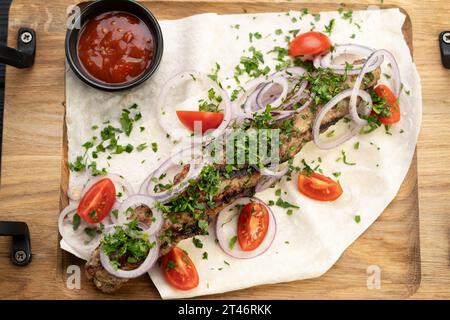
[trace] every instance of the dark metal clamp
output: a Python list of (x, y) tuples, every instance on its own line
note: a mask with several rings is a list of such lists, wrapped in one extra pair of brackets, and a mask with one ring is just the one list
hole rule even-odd
[(439, 36), (440, 49), (441, 55), (442, 63), (445, 68), (450, 69), (450, 31), (443, 31)]
[(17, 49), (8, 47), (5, 45), (0, 44), (0, 63), (13, 66), (17, 68), (26, 68), (30, 67), (34, 64), (36, 49), (36, 32), (32, 29), (23, 27), (19, 29), (17, 37)]
[(24, 266), (30, 263), (32, 255), (31, 252), (30, 236), (28, 227), (26, 223), (22, 222), (4, 221), (0, 221), (0, 236), (12, 236), (11, 260), (15, 265), (20, 266)]

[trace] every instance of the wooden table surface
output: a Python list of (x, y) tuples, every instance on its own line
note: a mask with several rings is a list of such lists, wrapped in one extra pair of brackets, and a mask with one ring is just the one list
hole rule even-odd
[[(385, 4), (400, 6), (411, 16), (413, 30), (414, 58), (421, 76), (423, 88), (423, 121), (417, 149), (419, 186), (420, 234), (422, 269), (421, 285), (412, 298), (428, 299), (433, 298), (450, 298), (450, 164), (448, 160), (450, 156), (450, 71), (443, 68), (440, 61), (438, 36), (441, 31), (450, 30), (450, 2), (446, 0), (421, 1), (401, 0), (394, 1), (384, 0)], [(61, 80), (61, 75), (64, 71), (64, 64), (56, 63), (44, 55), (40, 57), (38, 48), (38, 60), (51, 71), (48, 76), (40, 80), (47, 88), (45, 92), (37, 91), (28, 70), (22, 70), (21, 83), (7, 83), (7, 97), (12, 102), (17, 95), (32, 95), (36, 103), (28, 106), (27, 116), (23, 117), (12, 108), (5, 109), (5, 119), (15, 119), (15, 121), (5, 121), (0, 196), (0, 220), (6, 220), (13, 214), (15, 219), (25, 220), (28, 214), (40, 215), (53, 214), (59, 210), (63, 124), (64, 110), (60, 93), (56, 92), (53, 84)], [(39, 227), (45, 227), (38, 222), (31, 227), (33, 243), (47, 243), (48, 250), (38, 251), (34, 257), (39, 269), (33, 269), (33, 263), (19, 272), (27, 280), (14, 283), (17, 277), (15, 266), (4, 266), (9, 252), (7, 239), (0, 239), (0, 298), (64, 298), (58, 295), (61, 280), (57, 252), (57, 234), (39, 233)], [(43, 5), (35, 1), (38, 14), (33, 22), (46, 30), (46, 37), (59, 36), (64, 32), (64, 22), (53, 19), (52, 12), (63, 11), (75, 1), (55, 0)], [(23, 6), (34, 6), (25, 0), (14, 0), (11, 12), (10, 25), (15, 23), (13, 13)], [(345, 2), (358, 4), (379, 5), (379, 1), (360, 0)], [(53, 50), (44, 42), (39, 44), (42, 50)], [(14, 46), (15, 36), (9, 34), (9, 44)], [(8, 68), (7, 75), (17, 73), (16, 69)], [(292, 0), (291, 2), (300, 2), (299, 9), (307, 6), (304, 2)], [(316, 0), (315, 3), (331, 3), (326, 0)], [(38, 102), (45, 98), (46, 106)], [(42, 283), (46, 284), (46, 290), (42, 290)]]

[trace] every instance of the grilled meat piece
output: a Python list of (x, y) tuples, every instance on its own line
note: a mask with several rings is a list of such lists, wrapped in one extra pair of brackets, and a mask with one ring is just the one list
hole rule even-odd
[(100, 259), (100, 246), (92, 253), (90, 260), (86, 263), (85, 270), (88, 279), (93, 281), (93, 282), (97, 288), (106, 293), (112, 293), (121, 288), (123, 284), (129, 280), (116, 277), (110, 274), (105, 270), (101, 264)]
[[(215, 207), (206, 210), (205, 216), (209, 223), (223, 208), (240, 197), (252, 196), (258, 183), (262, 177), (258, 171), (251, 167), (246, 167), (227, 175), (224, 164), (215, 164), (220, 173), (220, 183), (214, 199)], [(294, 130), (288, 135), (280, 135), (280, 158), (282, 163), (291, 159), (303, 148), (306, 143), (312, 141), (312, 126), (316, 115), (322, 106), (317, 106), (309, 108), (295, 114), (292, 118)], [(198, 221), (191, 213), (185, 212), (172, 213), (166, 220), (160, 233), (160, 255), (166, 254), (182, 240), (205, 233), (198, 225)], [(96, 249), (86, 265), (86, 272), (88, 276), (101, 291), (110, 293), (118, 289), (127, 281), (109, 274), (103, 269), (99, 260), (99, 249)], [(348, 100), (343, 100), (326, 115), (321, 125), (321, 132), (325, 131), (348, 114)], [(365, 77), (362, 85), (363, 89), (375, 86), (382, 72), (378, 69)], [(342, 90), (352, 87), (356, 76), (350, 76), (342, 85)], [(187, 164), (175, 178), (176, 182), (180, 181), (187, 173), (189, 168)], [(201, 197), (198, 202), (206, 202)]]

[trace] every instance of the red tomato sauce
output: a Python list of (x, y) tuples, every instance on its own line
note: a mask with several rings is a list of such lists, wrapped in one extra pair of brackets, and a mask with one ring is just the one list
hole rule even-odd
[(153, 36), (146, 24), (137, 17), (128, 13), (115, 11), (102, 14), (87, 23), (81, 32), (78, 42), (78, 55), (80, 60), (84, 67), (91, 76), (106, 83), (125, 83), (133, 80), (140, 76), (149, 66), (154, 56), (154, 41)]

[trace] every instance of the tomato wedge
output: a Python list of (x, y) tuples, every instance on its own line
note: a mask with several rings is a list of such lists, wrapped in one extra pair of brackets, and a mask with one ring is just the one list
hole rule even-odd
[(378, 85), (374, 90), (380, 98), (386, 98), (386, 102), (390, 109), (390, 116), (388, 117), (383, 117), (379, 115), (378, 114), (378, 119), (379, 119), (381, 123), (387, 125), (399, 122), (400, 120), (400, 107), (394, 94), (390, 89), (390, 88), (385, 85)]
[(263, 241), (266, 236), (268, 230), (269, 222), (269, 213), (267, 208), (263, 204), (257, 203), (249, 203), (243, 207), (238, 219), (238, 226), (237, 235), (240, 246), (243, 251), (251, 251), (257, 248)]
[(111, 211), (113, 207), (116, 200), (116, 192), (114, 184), (110, 179), (106, 178), (99, 181), (92, 186), (84, 195), (80, 201), (77, 210), (78, 215), (84, 220), (89, 223), (93, 224), (98, 223), (105, 219)]
[(335, 181), (323, 175), (314, 172), (309, 175), (305, 173), (300, 173), (298, 177), (298, 188), (301, 193), (313, 199), (321, 201), (333, 201), (339, 198), (343, 192), (341, 186)]
[(199, 277), (195, 266), (185, 251), (177, 247), (174, 248), (162, 258), (162, 271), (164, 275), (167, 282), (172, 286), (177, 289), (182, 290), (190, 290), (198, 286), (199, 282)]
[(308, 57), (324, 53), (331, 49), (331, 42), (329, 38), (325, 35), (319, 32), (313, 31), (308, 32), (304, 33), (297, 36), (292, 40), (289, 46), (289, 55), (294, 57), (299, 56), (308, 56)]
[(192, 131), (194, 131), (195, 126), (195, 122), (201, 122), (201, 128), (202, 134), (208, 130), (213, 129), (219, 127), (222, 122), (224, 118), (224, 114), (219, 112), (194, 111), (176, 111), (178, 117), (182, 124), (186, 127)]

